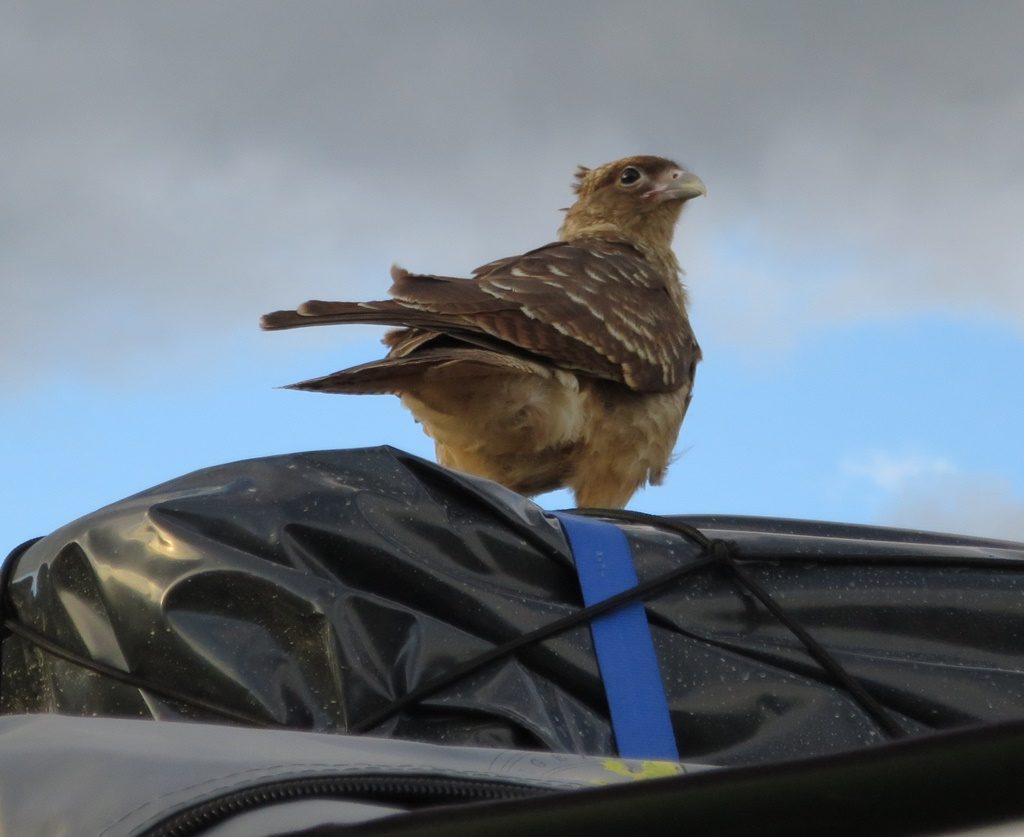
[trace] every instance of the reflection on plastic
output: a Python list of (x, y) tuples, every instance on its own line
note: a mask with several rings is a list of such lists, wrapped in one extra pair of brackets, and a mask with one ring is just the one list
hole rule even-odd
[[(580, 608), (579, 590), (566, 544), (557, 525), (534, 504), (489, 482), (458, 475), (391, 448), (288, 455), (229, 464), (190, 474), (88, 515), (32, 545), (10, 569), (6, 615), (71, 651), (267, 725), (339, 733), (454, 664)], [(710, 534), (733, 541), (749, 572), (914, 734), (972, 723), (1024, 717), (1024, 547), (998, 542), (875, 529), (734, 518), (686, 518)], [(720, 764), (751, 764), (852, 749), (882, 741), (877, 726), (821, 670), (792, 635), (722, 573), (708, 567), (647, 603), (648, 617), (683, 760)], [(613, 755), (607, 709), (588, 631), (579, 627), (496, 663), (370, 730), (373, 735), (441, 743)], [(3, 640), (2, 710), (223, 722), (215, 713), (109, 678), (45, 652), (22, 636)], [(641, 582), (697, 558), (697, 545), (651, 526), (625, 526)]]

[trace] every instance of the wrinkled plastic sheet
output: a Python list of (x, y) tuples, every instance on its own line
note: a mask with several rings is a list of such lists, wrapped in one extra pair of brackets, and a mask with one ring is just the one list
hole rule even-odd
[[(557, 523), (533, 503), (492, 483), (460, 475), (392, 448), (296, 454), (234, 463), (195, 472), (97, 511), (47, 536), (13, 558), (6, 569), (5, 617), (77, 656), (132, 674), (161, 689), (140, 688), (68, 660), (15, 632), (3, 641), (0, 711), (224, 722), (219, 706), (254, 725), (340, 733), (453, 666), (582, 607), (571, 555)], [(1024, 717), (1024, 545), (884, 529), (749, 518), (678, 518), (731, 543), (744, 568), (877, 699), (908, 734)], [(682, 760), (715, 764), (753, 764), (859, 748), (884, 740), (875, 720), (813, 660), (798, 639), (727, 573), (707, 566), (647, 601), (647, 610)], [(375, 736), (457, 745), (536, 749), (594, 755), (615, 753), (605, 699), (587, 628), (580, 626), (495, 662), (367, 730)], [(702, 556), (700, 544), (650, 524), (624, 524), (642, 582)]]
[[(0, 833), (12, 835), (119, 835), (140, 833), (180, 811), (238, 791), (292, 781), (377, 777), (383, 789), (405, 778), (461, 779), (537, 790), (537, 795), (608, 787), (650, 777), (694, 775), (695, 768), (653, 770), (642, 762), (535, 752), (525, 759), (520, 751), (454, 747), (373, 738), (188, 723), (151, 723), (104, 718), (73, 718), (50, 715), (0, 716)], [(335, 800), (330, 815), (353, 822), (370, 820), (418, 807), (394, 792), (394, 798)], [(292, 803), (286, 795), (267, 794), (266, 805)], [(302, 820), (292, 820), (275, 834), (296, 833)], [(236, 824), (233, 834), (270, 834), (270, 829), (244, 830)], [(310, 796), (323, 802), (327, 792)]]
[[(1002, 824), (997, 834), (1022, 833), (1024, 809), (1019, 780), (1024, 773), (1024, 722), (988, 725), (824, 757), (742, 768), (701, 770), (689, 765), (495, 749), (453, 747), (384, 739), (191, 723), (171, 723), (38, 715), (0, 717), (0, 833), (14, 835), (87, 835), (152, 837), (201, 833), (207, 837), (336, 834), (467, 837), (536, 834), (641, 834), (650, 837), (685, 834), (962, 834), (965, 829)], [(444, 793), (448, 779), (479, 788), (490, 785), (492, 801)], [(410, 779), (421, 787), (417, 794), (407, 792)]]

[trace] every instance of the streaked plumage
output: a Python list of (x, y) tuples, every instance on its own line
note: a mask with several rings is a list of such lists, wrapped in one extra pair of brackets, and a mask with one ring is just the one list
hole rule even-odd
[(361, 303), (308, 301), (295, 310), (270, 313), (260, 321), (265, 330), (356, 321), (403, 326), (384, 337), (390, 349), (386, 358), (297, 384), (292, 388), (328, 392), (397, 394), (435, 441), (440, 463), (493, 479), (527, 495), (568, 485), (582, 506), (623, 506), (642, 484), (661, 482), (686, 409), (700, 352), (687, 318), (685, 294), (670, 243), (683, 202), (705, 191), (700, 180), (669, 160), (650, 156), (626, 158), (592, 170), (579, 169), (576, 203), (569, 209), (558, 242), (477, 268), (469, 279), (412, 274), (395, 266), (389, 300)]

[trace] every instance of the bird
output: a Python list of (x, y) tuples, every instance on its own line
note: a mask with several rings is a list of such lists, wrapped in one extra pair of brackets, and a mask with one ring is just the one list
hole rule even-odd
[(365, 302), (307, 301), (296, 308), (264, 314), (259, 324), (266, 330), (348, 323), (373, 323), (395, 327), (382, 338), (389, 351), (384, 358), (290, 385), (288, 389), (349, 394), (388, 393), (397, 395), (434, 442), (439, 464), (495, 481), (527, 497), (560, 488), (571, 489), (578, 507), (624, 508), (638, 488), (663, 482), (690, 399), (701, 351), (689, 322), (681, 269), (670, 244), (685, 202), (707, 193), (699, 176), (667, 158), (640, 154), (592, 168), (578, 166), (573, 187), (577, 199), (567, 210), (556, 241), (519, 255), (495, 260), (474, 270), (468, 278), (413, 273), (394, 265), (389, 299)]

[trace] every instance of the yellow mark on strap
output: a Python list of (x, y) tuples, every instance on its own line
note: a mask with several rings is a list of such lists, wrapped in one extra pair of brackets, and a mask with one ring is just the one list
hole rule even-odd
[(609, 772), (637, 781), (649, 779), (664, 778), (679, 775), (684, 772), (682, 765), (672, 761), (654, 760), (630, 761), (609, 758), (602, 761), (602, 767)]

